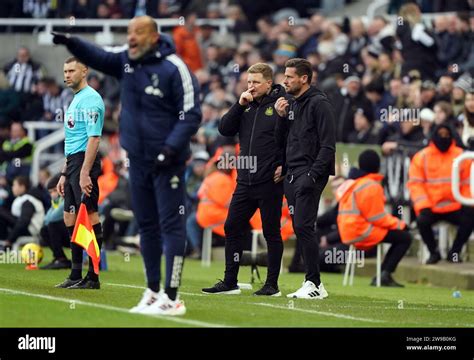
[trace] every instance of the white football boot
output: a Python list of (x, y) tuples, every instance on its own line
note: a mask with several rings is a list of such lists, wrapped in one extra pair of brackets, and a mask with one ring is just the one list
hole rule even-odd
[(145, 308), (156, 302), (159, 298), (163, 292), (161, 289), (159, 293), (155, 292), (148, 288), (144, 291), (144, 292), (142, 297), (139, 303), (135, 306), (129, 310), (129, 312), (134, 313), (139, 313)]
[(180, 301), (178, 296), (174, 301), (170, 299), (167, 294), (163, 292), (159, 296), (158, 300), (151, 304), (152, 305), (147, 306), (140, 311), (141, 314), (151, 315), (155, 315), (176, 316), (183, 315), (187, 312), (184, 303), (185, 302)]
[(287, 295), (288, 298), (314, 299), (323, 299), (328, 297), (328, 293), (324, 287), (323, 283), (320, 284), (318, 288), (313, 282), (309, 281), (305, 281), (300, 289), (294, 292)]

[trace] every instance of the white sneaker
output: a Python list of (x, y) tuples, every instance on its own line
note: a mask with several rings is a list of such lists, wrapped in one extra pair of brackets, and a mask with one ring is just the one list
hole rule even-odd
[(170, 299), (167, 294), (163, 292), (159, 296), (158, 300), (151, 304), (152, 305), (147, 306), (140, 311), (141, 314), (152, 315), (161, 315), (176, 316), (183, 315), (187, 312), (184, 303), (185, 302), (180, 301), (178, 297), (174, 301)]
[(145, 308), (156, 302), (163, 292), (161, 289), (158, 293), (151, 290), (151, 289), (147, 288), (144, 292), (142, 298), (138, 304), (134, 307), (129, 310), (130, 313), (139, 313)]
[(328, 293), (324, 287), (323, 283), (320, 283), (319, 287), (316, 287), (314, 283), (310, 281), (305, 281), (300, 289), (299, 289), (293, 293), (287, 295), (288, 298), (314, 299), (323, 299), (328, 297)]

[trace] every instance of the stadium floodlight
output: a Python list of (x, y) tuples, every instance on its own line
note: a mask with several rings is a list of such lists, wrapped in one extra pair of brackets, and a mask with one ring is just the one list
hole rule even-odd
[[(460, 190), (460, 163), (469, 159), (474, 160), (474, 152), (470, 151), (469, 152), (465, 152), (456, 158), (453, 163), (452, 172), (453, 176), (452, 177), (452, 189), (453, 195), (456, 200), (464, 205), (474, 205), (474, 198), (468, 198), (461, 195)], [(474, 164), (471, 164), (470, 171), (470, 185), (471, 195), (474, 195)]]

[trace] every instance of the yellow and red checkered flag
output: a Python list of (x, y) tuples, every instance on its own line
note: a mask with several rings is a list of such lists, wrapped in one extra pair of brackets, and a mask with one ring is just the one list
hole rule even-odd
[(87, 253), (92, 260), (93, 263), (94, 273), (98, 275), (99, 273), (100, 252), (96, 237), (92, 227), (90, 223), (85, 203), (81, 203), (77, 217), (75, 226), (71, 242), (75, 243), (85, 249)]

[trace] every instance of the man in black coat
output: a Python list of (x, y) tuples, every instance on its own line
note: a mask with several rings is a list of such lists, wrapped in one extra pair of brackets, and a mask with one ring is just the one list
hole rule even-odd
[(288, 94), (293, 95), (294, 99), (280, 97), (275, 104), (275, 108), (280, 116), (276, 130), (277, 143), (281, 144), (287, 141), (286, 152), (286, 164), (288, 171), (284, 184), (285, 192), (293, 222), (293, 227), (301, 247), (306, 269), (306, 277), (302, 287), (295, 292), (286, 296), (293, 298), (316, 299), (325, 299), (329, 295), (320, 280), (319, 261), (319, 247), (314, 227), (317, 216), (319, 202), (321, 194), (328, 181), (329, 175), (335, 175), (335, 116), (333, 108), (325, 94), (311, 85), (312, 73), (311, 65), (306, 59), (289, 59), (286, 64), (284, 85)]
[(240, 153), (236, 162), (238, 172), (237, 185), (230, 204), (227, 218), (224, 227), (226, 238), (225, 252), (226, 262), (225, 279), (216, 283), (213, 287), (201, 289), (204, 293), (215, 294), (240, 294), (240, 290), (237, 284), (237, 278), (245, 237), (245, 232), (254, 213), (260, 208), (261, 213), (263, 232), (268, 248), (268, 270), (266, 282), (263, 287), (253, 294), (268, 296), (281, 296), (278, 286), (278, 281), (283, 251), (283, 246), (280, 229), (280, 223), (283, 193), (282, 172), (284, 145), (277, 146), (274, 132), (278, 117), (274, 107), (275, 101), (280, 97), (286, 95), (283, 87), (279, 85), (272, 85), (273, 71), (269, 65), (262, 63), (258, 63), (248, 68), (248, 89), (242, 93), (238, 102), (231, 107), (221, 120), (218, 131), (225, 136), (232, 136), (239, 135)]

